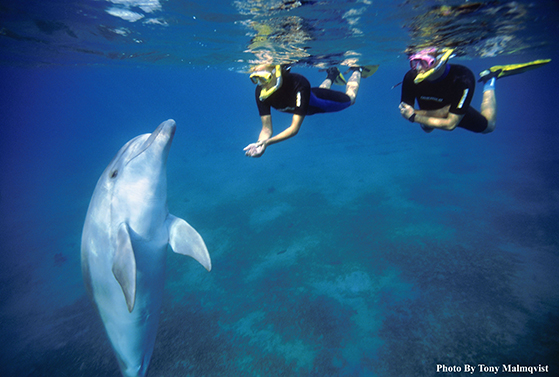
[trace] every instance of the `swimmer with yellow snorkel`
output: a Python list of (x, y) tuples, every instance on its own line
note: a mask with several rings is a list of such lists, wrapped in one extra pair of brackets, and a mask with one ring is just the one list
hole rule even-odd
[[(521, 73), (548, 63), (551, 60), (539, 60), (527, 63), (492, 67), (480, 73), (479, 82), (484, 82), (483, 96), (480, 113), (470, 106), (475, 87), (475, 79), (471, 70), (464, 66), (447, 63), (452, 56), (453, 50), (447, 49), (427, 48), (412, 54), (409, 58), (411, 70), (406, 73), (402, 85), (401, 101), (399, 108), (401, 115), (412, 123), (419, 123), (425, 132), (430, 132), (436, 129), (451, 131), (458, 127), (477, 133), (491, 133), (496, 127), (496, 110), (495, 83), (496, 79)], [(414, 109), (415, 100), (418, 104), (419, 110)]]
[[(263, 64), (253, 68), (249, 78), (257, 85), (255, 93), (257, 105), (262, 124), (262, 128), (257, 142), (249, 144), (244, 150), (247, 157), (260, 157), (269, 145), (283, 141), (296, 135), (300, 128), (304, 119), (308, 115), (341, 111), (354, 104), (358, 91), (361, 78), (368, 77), (378, 70), (378, 65), (349, 68), (352, 74), (347, 82), (337, 68), (331, 67), (327, 71), (328, 76), (318, 88), (312, 88), (308, 80), (304, 76), (291, 72), (288, 66)], [(271, 112), (272, 107), (279, 111), (293, 114), (291, 125), (277, 135), (273, 136)], [(346, 85), (345, 93), (329, 89), (332, 84)]]

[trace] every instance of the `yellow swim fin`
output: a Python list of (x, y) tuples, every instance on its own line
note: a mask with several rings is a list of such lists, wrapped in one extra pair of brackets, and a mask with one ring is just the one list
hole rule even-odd
[(354, 66), (348, 67), (350, 68), (343, 73), (347, 74), (354, 71), (360, 71), (361, 75), (361, 78), (367, 78), (374, 74), (378, 69), (380, 65), (368, 65), (364, 66)]
[(338, 75), (335, 78), (333, 82), (333, 84), (338, 85), (346, 85), (347, 83), (347, 82), (343, 75), (339, 72), (338, 71)]
[(361, 77), (363, 78), (367, 78), (374, 74), (378, 69), (379, 67), (379, 65), (367, 65), (365, 66), (361, 66), (362, 71), (361, 72)]
[(332, 82), (332, 84), (339, 85), (345, 85), (348, 83), (347, 82), (343, 75), (342, 75), (337, 67), (330, 67), (326, 69), (319, 69), (319, 72), (323, 72), (326, 71), (327, 73), (327, 79), (330, 79)]
[(480, 72), (480, 78), (477, 82), (485, 82), (489, 80), (494, 77), (497, 79), (518, 74), (534, 69), (549, 63), (552, 59), (542, 59), (520, 64), (500, 65), (494, 66), (484, 71)]

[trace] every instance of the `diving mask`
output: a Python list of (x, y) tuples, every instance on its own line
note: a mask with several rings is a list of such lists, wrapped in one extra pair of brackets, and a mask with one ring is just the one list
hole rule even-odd
[[(261, 86), (260, 96), (260, 100), (263, 101), (276, 91), (281, 86), (282, 82), (282, 69), (280, 65), (276, 65), (271, 72), (267, 70), (261, 70), (253, 72), (250, 76), (251, 81), (255, 84)], [(266, 86), (272, 83), (274, 76), (276, 79), (276, 84), (268, 88)]]
[(255, 84), (259, 85), (260, 86), (265, 85), (269, 83), (273, 77), (271, 72), (265, 71), (256, 71), (258, 72), (253, 72), (250, 76), (251, 81)]
[(434, 56), (436, 53), (436, 48), (427, 48), (429, 49), (424, 49), (416, 53), (412, 54), (409, 58), (411, 68), (417, 70), (422, 69), (427, 70), (433, 68), (436, 60)]
[[(417, 74), (413, 83), (418, 84), (433, 74), (437, 71), (453, 57), (453, 53), (454, 49), (449, 48), (445, 48), (438, 50), (435, 48), (428, 48), (420, 51), (409, 58), (412, 69), (416, 69), (421, 66), (421, 70), (425, 71)], [(432, 57), (435, 53), (438, 54), (436, 58)]]

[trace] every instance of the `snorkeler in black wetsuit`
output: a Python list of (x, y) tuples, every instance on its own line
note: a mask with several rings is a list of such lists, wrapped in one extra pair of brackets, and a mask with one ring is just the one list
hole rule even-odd
[(352, 103), (350, 96), (341, 92), (323, 88), (312, 88), (309, 82), (304, 76), (293, 73), (285, 74), (284, 72), (282, 87), (261, 102), (260, 98), (262, 87), (257, 86), (255, 93), (257, 106), (260, 116), (271, 115), (271, 107), (281, 112), (296, 114), (304, 116), (319, 113), (323, 113), (340, 111), (350, 106)]
[[(470, 103), (475, 89), (475, 79), (473, 73), (465, 66), (446, 64), (454, 50), (446, 49), (427, 48), (409, 56), (411, 70), (406, 73), (402, 86), (401, 102), (399, 108), (401, 115), (412, 123), (419, 123), (425, 132), (430, 132), (434, 129), (440, 129), (450, 131), (458, 127), (477, 133), (491, 133), (496, 127), (496, 110), (495, 83), (496, 79), (522, 73), (549, 63), (549, 59), (541, 60), (520, 64), (514, 64), (503, 66), (495, 66), (480, 73), (480, 81), (484, 83), (482, 104), (480, 112), (471, 107)], [(413, 109), (416, 99), (420, 110)]]
[(402, 94), (401, 101), (413, 107), (416, 100), (421, 110), (433, 111), (448, 107), (448, 112), (464, 117), (456, 126), (473, 132), (480, 133), (484, 132), (488, 126), (488, 120), (470, 105), (475, 89), (475, 81), (474, 74), (467, 67), (460, 65), (454, 65), (447, 64), (441, 76), (436, 79), (431, 81), (426, 79), (415, 85), (414, 80), (417, 74), (414, 70), (408, 71), (404, 78), (402, 89)]
[[(262, 123), (262, 128), (257, 142), (249, 145), (244, 149), (248, 157), (260, 157), (268, 145), (274, 144), (294, 136), (298, 133), (305, 116), (314, 114), (340, 111), (352, 105), (355, 101), (361, 78), (365, 78), (376, 71), (377, 66), (355, 67), (351, 77), (347, 82), (345, 93), (335, 91), (330, 89), (332, 83), (346, 83), (337, 68), (329, 68), (327, 78), (319, 88), (311, 88), (309, 81), (301, 75), (290, 72), (279, 65), (261, 65), (256, 67), (251, 75), (253, 82), (258, 85), (255, 92), (257, 106)], [(293, 114), (291, 126), (273, 137), (271, 114), (271, 107), (279, 111)]]

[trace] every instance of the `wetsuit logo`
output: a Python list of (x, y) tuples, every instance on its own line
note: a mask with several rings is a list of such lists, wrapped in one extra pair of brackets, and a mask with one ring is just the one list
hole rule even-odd
[(441, 102), (444, 100), (441, 98), (426, 96), (421, 96), (420, 98), (421, 100), (430, 101)]

